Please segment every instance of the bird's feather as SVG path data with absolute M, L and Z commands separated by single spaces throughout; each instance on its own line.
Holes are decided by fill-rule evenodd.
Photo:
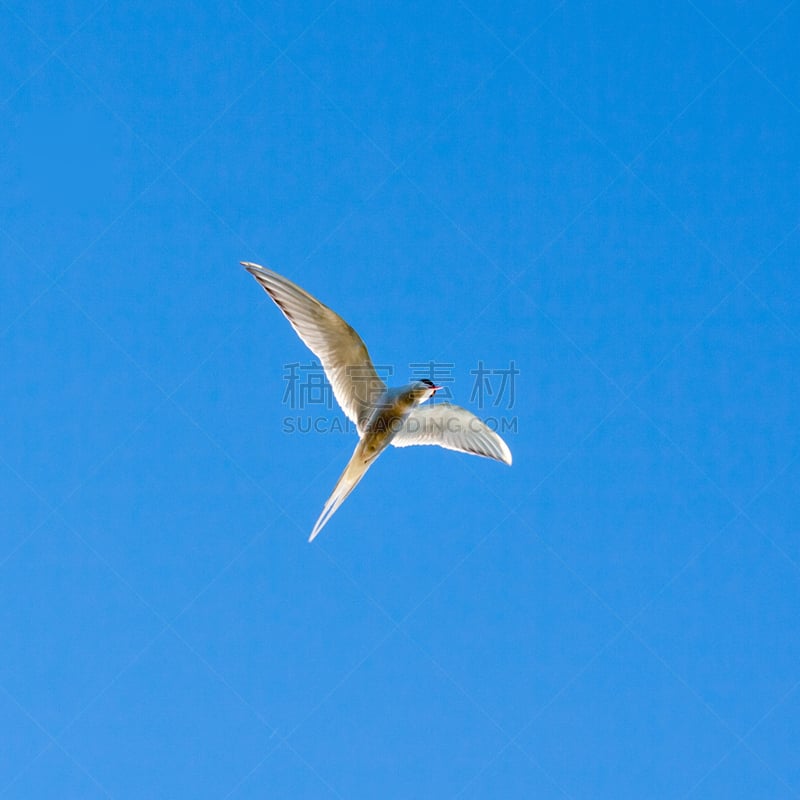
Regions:
M 325 504 L 319 518 L 316 522 L 309 538 L 309 542 L 315 538 L 361 480 L 373 461 L 364 459 L 360 442 Z
M 284 314 L 298 335 L 319 360 L 332 387 L 336 400 L 348 418 L 355 423 L 361 434 L 375 403 L 386 391 L 386 386 L 377 374 L 364 342 L 353 328 L 337 314 L 298 286 L 281 275 L 252 263 L 242 262 L 243 266 L 249 271 Z
M 452 404 L 443 403 L 432 405 L 424 405 L 413 408 L 390 443 L 397 447 L 404 447 L 416 445 L 437 445 L 444 448 L 494 459 L 512 465 L 512 456 L 510 450 L 504 440 L 477 417 L 466 409 Z

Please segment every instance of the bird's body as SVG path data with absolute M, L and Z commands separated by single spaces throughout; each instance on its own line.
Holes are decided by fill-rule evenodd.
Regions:
M 359 441 L 312 531 L 309 540 L 313 540 L 358 483 L 369 468 L 390 443 L 398 447 L 414 445 L 435 444 L 446 448 L 488 457 L 511 464 L 511 453 L 502 438 L 467 410 L 450 404 L 421 407 L 440 387 L 424 379 L 399 388 L 388 388 L 378 376 L 363 342 L 355 330 L 333 311 L 283 276 L 257 265 L 243 262 L 243 266 L 254 276 L 284 314 L 300 337 L 320 360 L 333 389 L 334 395 L 345 413 L 357 426 Z

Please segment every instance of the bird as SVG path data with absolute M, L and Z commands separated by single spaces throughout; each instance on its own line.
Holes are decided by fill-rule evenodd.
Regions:
M 422 405 L 443 388 L 424 378 L 398 388 L 388 388 L 378 375 L 364 343 L 358 333 L 339 315 L 289 279 L 269 269 L 251 262 L 240 262 L 267 293 L 287 319 L 299 337 L 319 360 L 339 405 L 356 427 L 359 440 L 351 457 L 323 508 L 310 534 L 309 542 L 313 541 L 361 480 L 378 457 L 388 446 L 437 445 L 447 449 L 489 458 L 512 465 L 512 454 L 506 442 L 491 428 L 465 408 L 447 403 Z

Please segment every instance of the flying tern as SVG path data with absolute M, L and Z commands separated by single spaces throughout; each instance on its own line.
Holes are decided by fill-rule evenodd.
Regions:
M 399 447 L 415 445 L 436 445 L 449 449 L 490 458 L 512 465 L 512 455 L 504 440 L 467 409 L 447 403 L 423 406 L 441 387 L 426 378 L 399 388 L 388 388 L 376 372 L 366 347 L 359 335 L 344 319 L 287 278 L 254 263 L 242 262 L 283 313 L 300 338 L 320 361 L 338 403 L 346 415 L 357 427 L 359 442 L 311 532 L 309 542 L 314 539 L 353 490 L 373 463 L 389 444 Z

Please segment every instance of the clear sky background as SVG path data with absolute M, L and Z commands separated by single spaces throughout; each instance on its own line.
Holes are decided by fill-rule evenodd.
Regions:
M 800 502 L 800 280 L 800 3 L 796 2 L 416 2 L 32 2 L 0 0 L 0 368 L 3 378 L 0 454 L 0 798 L 86 798 L 790 798 L 800 796 Z M 416 361 L 452 362 L 452 399 L 482 414 L 515 420 L 513 467 L 428 447 L 387 451 L 312 546 L 307 536 L 355 443 L 353 435 L 285 433 L 284 364 L 309 361 L 308 350 L 238 261 L 255 260 L 289 276 L 343 315 L 402 384 Z M 478 363 L 518 370 L 512 409 L 470 400 Z M 318 406 L 302 413 L 342 420 Z

